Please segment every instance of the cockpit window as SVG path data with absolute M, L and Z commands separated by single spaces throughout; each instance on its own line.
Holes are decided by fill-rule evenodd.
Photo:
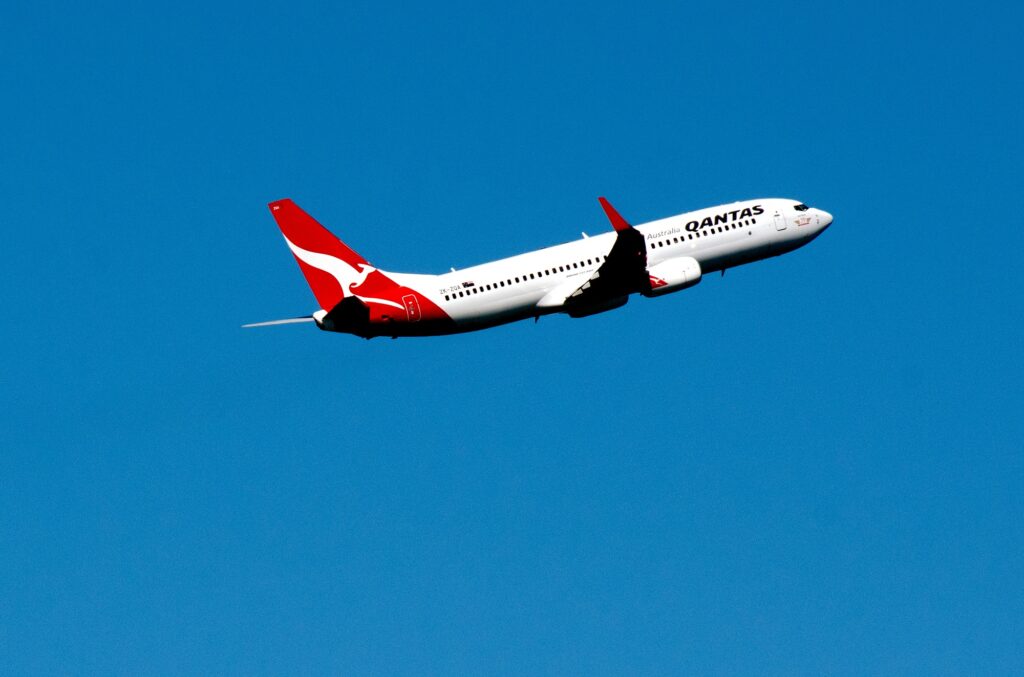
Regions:
M 806 211 L 810 208 L 805 204 L 798 204 L 794 206 L 794 209 L 798 211 Z

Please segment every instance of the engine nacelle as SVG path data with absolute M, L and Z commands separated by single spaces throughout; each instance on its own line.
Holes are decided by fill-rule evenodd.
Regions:
M 699 262 L 691 257 L 678 257 L 664 261 L 648 268 L 648 273 L 650 277 L 650 289 L 642 292 L 646 296 L 650 297 L 663 295 L 693 286 L 700 282 L 702 274 Z

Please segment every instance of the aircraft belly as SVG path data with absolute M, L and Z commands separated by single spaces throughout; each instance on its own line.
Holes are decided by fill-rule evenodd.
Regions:
M 769 255 L 768 244 L 760 235 L 755 235 L 744 240 L 729 242 L 695 251 L 692 256 L 698 260 L 703 271 L 708 272 L 715 271 L 740 265 L 765 258 Z
M 446 309 L 453 320 L 460 325 L 493 325 L 534 316 L 536 314 L 534 307 L 538 298 L 543 292 L 538 290 L 525 292 L 512 297 L 497 299 L 481 299 L 472 301 L 452 304 Z

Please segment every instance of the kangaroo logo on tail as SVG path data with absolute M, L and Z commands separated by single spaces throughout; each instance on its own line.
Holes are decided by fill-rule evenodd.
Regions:
M 357 293 L 356 288 L 361 287 L 374 272 L 383 275 L 373 266 L 363 261 L 355 264 L 359 269 L 334 256 L 304 249 L 291 241 L 286 235 L 286 242 L 297 259 L 309 266 L 329 274 L 336 280 L 342 297 L 355 296 L 368 303 L 373 302 L 404 309 L 404 305 L 387 299 L 364 296 Z

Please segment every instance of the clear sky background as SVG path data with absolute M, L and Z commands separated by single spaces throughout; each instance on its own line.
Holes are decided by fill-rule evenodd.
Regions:
M 1022 11 L 1017 3 L 463 4 L 250 3 L 213 6 L 21 3 L 2 10 L 2 325 L 0 341 L 0 663 L 5 674 L 1019 674 L 1024 671 L 1024 535 L 1021 355 Z M 366 341 L 301 325 L 242 331 L 241 323 L 311 313 L 314 302 L 265 205 L 290 196 L 382 269 L 438 273 L 609 229 L 595 198 L 601 194 L 637 223 L 734 199 L 795 197 L 835 214 L 835 225 L 804 250 L 711 277 L 692 290 L 577 321 L 560 316 L 447 338 Z

